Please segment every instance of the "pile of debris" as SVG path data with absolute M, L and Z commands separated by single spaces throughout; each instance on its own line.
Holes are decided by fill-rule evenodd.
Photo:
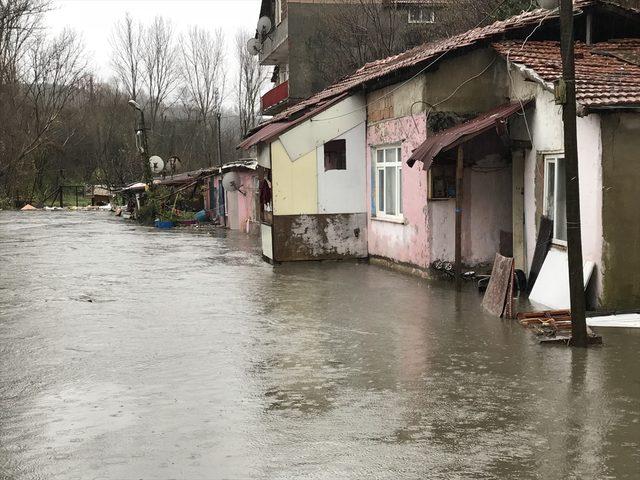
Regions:
M 569 344 L 571 337 L 572 320 L 570 310 L 546 310 L 548 311 L 530 312 L 521 312 L 517 314 L 517 318 L 520 324 L 531 331 L 540 338 L 540 343 L 556 343 Z M 602 344 L 602 337 L 594 332 L 591 328 L 587 327 L 588 343 L 592 345 Z

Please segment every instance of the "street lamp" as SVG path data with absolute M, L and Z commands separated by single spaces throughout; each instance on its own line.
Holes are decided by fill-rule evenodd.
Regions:
M 139 119 L 138 124 L 135 130 L 136 134 L 136 146 L 141 156 L 143 164 L 144 179 L 151 189 L 153 184 L 153 182 L 151 169 L 149 161 L 148 144 L 146 132 L 145 122 L 143 109 L 141 107 L 135 100 L 131 99 L 128 103 L 131 107 L 139 112 Z

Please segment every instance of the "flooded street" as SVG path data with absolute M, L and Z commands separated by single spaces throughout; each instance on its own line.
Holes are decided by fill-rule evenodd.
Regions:
M 606 346 L 585 350 L 541 346 L 516 323 L 483 314 L 478 293 L 470 290 L 457 297 L 448 284 L 421 280 L 363 263 L 304 263 L 272 267 L 262 261 L 252 239 L 237 233 L 201 234 L 157 231 L 113 218 L 109 213 L 0 212 L 0 479 L 335 479 L 339 478 L 520 479 L 637 479 L 640 471 L 640 331 L 625 329 L 601 330 Z

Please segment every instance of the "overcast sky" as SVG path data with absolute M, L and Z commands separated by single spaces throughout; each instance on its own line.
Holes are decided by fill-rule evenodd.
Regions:
M 192 25 L 196 25 L 212 30 L 222 28 L 226 40 L 229 68 L 233 68 L 232 49 L 236 31 L 241 28 L 254 32 L 259 14 L 260 0 L 53 0 L 54 10 L 48 14 L 48 25 L 54 33 L 68 26 L 81 33 L 93 66 L 98 76 L 107 81 L 112 75 L 110 65 L 110 47 L 109 40 L 114 23 L 128 12 L 137 20 L 148 21 L 158 14 L 170 19 L 177 31 L 182 32 Z

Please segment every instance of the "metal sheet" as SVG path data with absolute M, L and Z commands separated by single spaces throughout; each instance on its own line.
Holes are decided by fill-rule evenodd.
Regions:
M 548 253 L 536 282 L 529 296 L 530 301 L 551 309 L 570 309 L 570 304 L 568 262 L 567 252 L 553 247 Z M 585 287 L 587 286 L 595 265 L 590 261 L 586 261 L 583 268 Z
M 480 116 L 431 136 L 416 149 L 406 163 L 411 167 L 418 161 L 423 162 L 423 170 L 428 170 L 434 158 L 440 153 L 447 151 L 473 139 L 478 136 L 493 129 L 506 129 L 506 121 L 512 115 L 528 105 L 531 101 L 522 103 L 514 102 L 502 105 L 486 112 Z

